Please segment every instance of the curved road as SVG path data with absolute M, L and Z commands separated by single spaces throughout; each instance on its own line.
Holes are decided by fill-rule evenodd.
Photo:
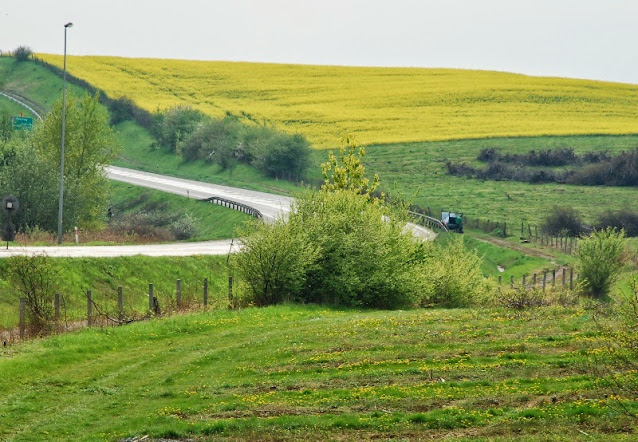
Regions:
M 210 184 L 197 181 L 178 178 L 114 166 L 110 166 L 105 169 L 109 179 L 201 200 L 216 196 L 252 207 L 260 211 L 265 221 L 270 222 L 281 216 L 285 216 L 290 212 L 293 199 L 289 197 L 227 186 Z M 108 246 L 16 247 L 9 249 L 0 249 L 0 258 L 26 254 L 44 254 L 57 257 L 104 257 L 141 255 L 158 256 L 221 255 L 238 250 L 238 245 L 229 240 L 207 242 L 117 246 Z M 437 237 L 433 231 L 418 225 L 410 223 L 406 227 L 416 236 L 428 242 Z M 39 114 L 17 96 L 0 92 L 4 96 L 24 106 L 40 118 Z

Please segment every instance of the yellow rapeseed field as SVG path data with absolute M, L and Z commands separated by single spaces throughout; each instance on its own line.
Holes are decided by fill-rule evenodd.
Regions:
M 127 96 L 143 107 L 152 111 L 180 104 L 190 104 L 213 116 L 223 116 L 226 111 L 249 114 L 258 121 L 267 121 L 286 131 L 305 134 L 316 147 L 334 147 L 345 131 L 354 132 L 362 144 L 513 136 L 638 133 L 638 85 L 555 78 L 535 77 L 499 72 L 443 69 L 347 67 L 150 59 L 85 56 L 67 59 L 69 72 L 95 85 L 114 97 Z M 63 57 L 55 55 L 40 55 L 48 62 L 61 66 Z

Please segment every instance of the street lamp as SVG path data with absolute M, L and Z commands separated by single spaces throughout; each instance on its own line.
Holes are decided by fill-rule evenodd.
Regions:
M 58 226 L 58 244 L 61 244 L 62 240 L 63 203 L 64 179 L 64 157 L 65 141 L 66 107 L 66 99 L 65 95 L 66 89 L 66 63 L 67 29 L 74 25 L 70 22 L 64 25 L 64 54 L 63 91 L 62 120 L 61 143 L 60 175 L 59 194 L 59 203 Z

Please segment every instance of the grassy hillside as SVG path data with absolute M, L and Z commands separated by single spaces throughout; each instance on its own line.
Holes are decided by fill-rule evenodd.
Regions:
M 0 96 L 0 116 L 7 115 L 14 116 L 18 116 L 21 114 L 26 117 L 30 117 L 34 118 L 34 115 L 29 111 L 23 107 L 3 96 Z
M 169 438 L 192 437 L 273 440 L 298 438 L 307 440 L 391 438 L 426 439 L 438 437 L 543 440 L 634 440 L 637 422 L 625 416 L 588 368 L 589 355 L 599 351 L 596 327 L 586 310 L 551 308 L 519 312 L 503 310 L 419 310 L 403 312 L 343 311 L 318 307 L 283 307 L 177 316 L 118 328 L 88 330 L 0 349 L 0 438 L 8 440 L 111 440 L 144 435 Z
M 393 68 L 361 68 L 345 67 L 118 58 L 114 57 L 70 56 L 67 65 L 70 72 L 114 96 L 127 96 L 150 111 L 178 104 L 190 104 L 212 115 L 221 116 L 227 111 L 249 114 L 256 121 L 267 120 L 287 131 L 303 133 L 318 147 L 337 146 L 344 130 L 357 132 L 360 142 L 365 144 L 496 137 L 580 134 L 615 134 L 638 133 L 638 86 L 594 81 L 536 77 L 496 72 L 441 69 Z M 38 55 L 49 62 L 61 66 L 62 57 L 57 55 Z

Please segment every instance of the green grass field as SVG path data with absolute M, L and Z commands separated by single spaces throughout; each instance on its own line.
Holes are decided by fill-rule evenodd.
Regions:
M 590 373 L 590 356 L 600 351 L 597 328 L 588 311 L 578 308 L 546 308 L 517 312 L 499 309 L 460 310 L 346 311 L 312 307 L 280 307 L 231 311 L 225 310 L 173 317 L 116 328 L 86 330 L 0 349 L 0 438 L 7 440 L 117 440 L 127 437 L 183 438 L 272 440 L 293 439 L 322 440 L 451 438 L 462 440 L 635 440 L 636 420 L 625 416 L 600 379 Z

